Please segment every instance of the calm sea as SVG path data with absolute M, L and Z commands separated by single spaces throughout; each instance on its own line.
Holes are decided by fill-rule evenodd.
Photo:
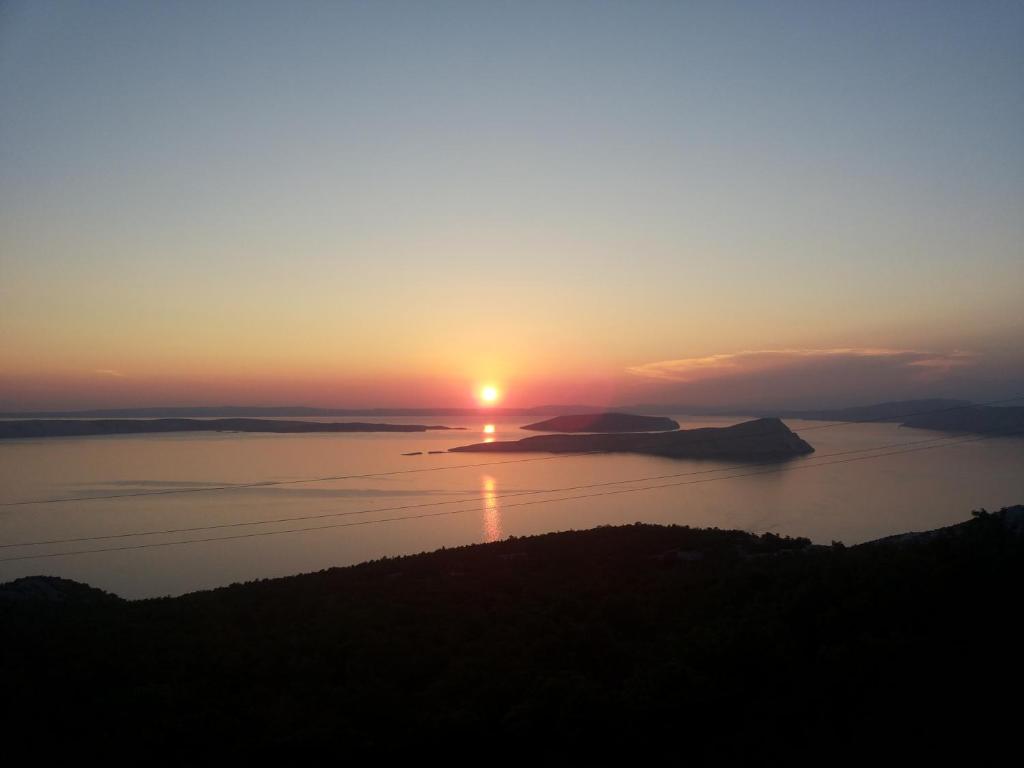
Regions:
M 273 435 L 217 433 L 0 441 L 0 502 L 137 493 L 264 481 L 433 469 L 313 483 L 0 507 L 0 545 L 0 558 L 112 548 L 310 528 L 315 530 L 235 539 L 0 562 L 0 582 L 27 575 L 48 574 L 83 581 L 129 598 L 176 594 L 243 581 L 306 572 L 378 558 L 537 533 L 640 521 L 719 527 L 807 536 L 819 544 L 837 540 L 852 544 L 895 533 L 933 528 L 962 521 L 976 508 L 1024 503 L 1024 438 L 998 438 L 849 463 L 825 464 L 867 454 L 825 455 L 940 438 L 945 435 L 882 423 L 814 429 L 820 422 L 789 421 L 818 451 L 767 473 L 762 465 L 732 470 L 734 463 L 671 460 L 631 455 L 571 456 L 530 462 L 544 454 L 427 454 L 487 438 L 514 439 L 528 435 L 509 423 L 486 424 L 450 418 L 404 420 L 467 427 L 465 432 Z M 304 518 L 217 529 L 28 546 L 22 543 L 278 520 Z M 741 419 L 676 418 L 685 426 L 725 425 Z M 671 483 L 683 485 L 607 495 L 608 491 Z M 574 487 L 621 480 L 633 482 L 588 489 Z

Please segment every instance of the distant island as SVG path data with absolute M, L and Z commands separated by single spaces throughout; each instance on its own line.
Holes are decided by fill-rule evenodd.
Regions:
M 781 418 L 795 418 L 811 420 L 850 421 L 901 421 L 908 417 L 925 412 L 934 412 L 971 407 L 972 403 L 966 400 L 946 399 L 914 399 L 916 400 L 892 401 L 854 407 L 778 411 L 773 414 Z
M 666 417 L 637 415 L 624 413 L 605 412 L 599 413 L 564 415 L 521 427 L 525 430 L 570 433 L 607 433 L 630 432 L 652 432 L 678 430 L 679 424 L 674 420 Z
M 350 422 L 315 422 L 234 418 L 230 419 L 135 419 L 65 420 L 49 419 L 0 421 L 0 439 L 64 437 L 158 433 L 194 432 L 313 433 L 378 432 L 422 432 L 430 430 L 458 430 L 463 428 L 439 426 Z
M 903 422 L 903 426 L 924 429 L 992 435 L 1019 435 L 1024 433 L 1024 407 L 992 406 L 972 406 L 968 408 L 923 414 L 908 418 Z
M 848 408 L 781 412 L 779 417 L 817 420 L 862 422 L 899 422 L 901 426 L 930 430 L 990 435 L 1011 435 L 1024 433 L 1024 407 L 977 405 L 965 400 L 926 399 L 888 402 Z
M 0 419 L 63 418 L 85 419 L 130 418 L 184 418 L 239 417 L 262 418 L 338 417 L 343 418 L 359 416 L 386 417 L 409 417 L 436 416 L 479 417 L 485 413 L 494 418 L 516 418 L 593 412 L 599 408 L 593 405 L 561 405 L 552 404 L 523 408 L 486 408 L 426 407 L 398 408 L 381 407 L 371 408 L 338 408 L 303 406 L 245 406 L 231 405 L 209 406 L 166 406 L 72 410 L 26 411 L 0 411 Z
M 285 578 L 267 579 L 171 598 L 129 601 L 66 579 L 37 576 L 0 584 L 0 668 L 5 690 L 4 724 L 10 736 L 38 746 L 56 738 L 76 748 L 110 738 L 118 754 L 150 754 L 172 764 L 193 764 L 197 756 L 282 757 L 291 764 L 326 753 L 379 759 L 426 749 L 480 755 L 500 748 L 505 756 L 682 754 L 693 764 L 805 764 L 906 753 L 917 761 L 955 752 L 989 765 L 1014 748 L 1018 709 L 999 704 L 998 694 L 1019 689 L 1023 676 L 1016 657 L 1024 637 L 1017 610 L 1024 557 L 1024 506 L 976 516 L 953 527 L 847 547 L 766 533 L 640 524 L 553 533 L 394 558 Z
M 449 450 L 457 452 L 552 452 L 609 452 L 636 453 L 675 458 L 724 459 L 747 461 L 782 460 L 813 452 L 813 447 L 803 440 L 778 418 L 758 419 L 727 427 L 715 427 L 652 433 L 574 434 L 543 435 L 512 441 L 500 441 L 461 446 Z
M 249 419 L 330 417 L 349 418 L 362 416 L 407 418 L 442 417 L 501 420 L 553 417 L 526 425 L 523 429 L 564 433 L 600 432 L 605 433 L 631 433 L 678 429 L 675 420 L 656 415 L 663 413 L 720 416 L 749 416 L 769 418 L 862 422 L 895 422 L 914 428 L 985 434 L 1013 433 L 1024 430 L 1024 416 L 1020 407 L 976 405 L 967 400 L 933 398 L 885 402 L 853 407 L 808 409 L 768 409 L 737 405 L 721 406 L 635 404 L 614 406 L 623 411 L 603 412 L 594 405 L 545 405 L 521 408 L 326 408 L 303 406 L 186 406 L 98 409 L 67 411 L 0 412 L 0 424 L 5 420 L 24 422 L 38 419 L 88 421 L 128 420 Z M 417 431 L 446 428 L 418 425 L 370 425 L 373 429 L 348 428 L 326 431 Z M 261 430 L 241 429 L 235 431 L 320 431 L 315 429 Z M 585 426 L 578 419 L 590 419 L 600 416 L 602 421 Z

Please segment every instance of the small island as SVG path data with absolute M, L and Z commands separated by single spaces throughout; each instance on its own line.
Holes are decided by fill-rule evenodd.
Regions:
M 501 441 L 468 445 L 449 449 L 456 452 L 540 452 L 561 453 L 566 452 L 637 453 L 674 458 L 723 459 L 746 461 L 762 461 L 783 460 L 813 452 L 813 447 L 801 438 L 779 419 L 763 418 L 728 426 L 652 433 L 576 434 L 541 435 L 514 441 Z
M 247 418 L 201 419 L 168 418 L 164 419 L 132 419 L 68 420 L 44 419 L 0 421 L 0 439 L 67 437 L 159 433 L 190 432 L 313 433 L 377 432 L 422 432 L 430 430 L 462 430 L 458 427 L 357 422 L 313 422 Z
M 674 420 L 666 417 L 607 412 L 602 413 L 563 415 L 521 427 L 525 430 L 566 433 L 614 433 L 637 432 L 657 432 L 677 430 L 680 425 Z

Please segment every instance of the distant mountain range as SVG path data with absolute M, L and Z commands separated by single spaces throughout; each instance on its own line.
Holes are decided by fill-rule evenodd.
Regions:
M 814 420 L 853 421 L 901 421 L 905 418 L 919 414 L 968 408 L 972 405 L 971 401 L 951 399 L 921 399 L 913 400 L 885 402 L 871 405 L 829 409 L 793 410 L 776 411 L 772 414 L 782 418 L 794 418 Z
M 900 422 L 902 426 L 931 430 L 991 435 L 1015 435 L 1024 433 L 1024 407 L 976 405 L 964 400 L 931 399 L 889 402 L 866 406 L 839 409 L 808 411 L 789 411 L 781 413 L 780 417 L 834 421 L 863 422 Z
M 1008 407 L 974 406 L 969 408 L 922 414 L 908 418 L 903 422 L 903 426 L 925 429 L 993 435 L 1003 434 L 1009 436 L 1024 434 L 1024 407 Z

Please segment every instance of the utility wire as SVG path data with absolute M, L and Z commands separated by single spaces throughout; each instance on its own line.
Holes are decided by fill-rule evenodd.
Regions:
M 66 497 L 6 502 L 0 503 L 0 507 L 53 504 L 81 501 L 105 500 L 216 491 L 269 487 L 357 479 L 368 479 L 380 477 L 458 469 L 463 469 L 560 459 L 606 452 L 602 451 L 584 451 L 551 456 L 533 457 L 501 461 L 398 470 L 346 475 L 328 476 L 287 480 L 273 480 L 234 484 L 217 485 L 189 488 L 179 488 L 106 495 Z
M 0 544 L 0 549 L 22 547 L 77 543 L 145 536 L 178 534 L 213 530 L 341 517 L 433 507 L 504 499 L 518 496 L 566 492 L 585 489 L 654 481 L 744 469 L 761 466 L 779 465 L 779 460 L 751 462 L 701 470 L 625 479 L 537 490 L 514 491 L 502 494 L 482 495 L 469 499 L 463 498 L 357 510 L 228 523 L 180 528 L 132 532 L 83 537 L 43 540 Z M 841 451 L 806 457 L 806 461 L 898 448 L 954 439 L 948 436 Z
M 954 445 L 977 442 L 1004 436 L 1024 434 L 1024 430 L 1009 433 L 986 435 L 930 445 L 924 445 L 865 456 L 855 456 L 822 463 L 791 466 L 785 465 L 758 471 L 720 477 L 705 478 L 632 488 L 609 490 L 552 499 L 539 499 L 503 505 L 503 509 L 592 498 L 734 479 L 788 470 L 810 469 L 911 453 Z M 412 515 L 270 531 L 255 532 L 225 536 L 150 543 L 0 558 L 0 562 L 6 562 L 152 548 L 222 541 L 231 541 L 277 535 L 421 519 L 472 512 L 470 508 Z
M 467 464 L 430 467 L 357 474 L 283 480 L 271 480 L 188 488 L 179 488 L 116 494 L 69 497 L 0 502 L 0 508 L 33 505 L 55 504 L 82 501 L 109 500 L 128 498 L 268 487 L 391 476 L 522 463 L 545 461 L 608 453 L 608 451 L 582 451 L 576 452 L 560 453 L 556 455 Z M 899 415 L 849 421 L 839 421 L 802 428 L 800 432 L 805 432 L 850 425 L 882 422 L 922 415 L 1007 403 L 1024 399 L 1024 394 L 1012 397 L 978 403 L 920 411 Z M 733 439 L 751 439 L 762 435 L 752 434 L 720 436 L 714 439 L 718 442 Z

